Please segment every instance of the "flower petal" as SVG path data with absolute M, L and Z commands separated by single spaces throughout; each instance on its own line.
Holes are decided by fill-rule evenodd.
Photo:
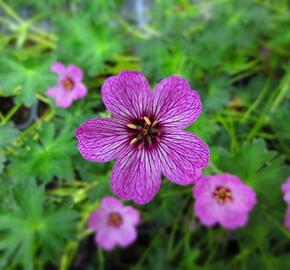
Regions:
M 95 240 L 97 244 L 98 245 L 105 250 L 112 250 L 117 244 L 119 238 L 118 233 L 120 232 L 112 228 L 107 227 L 97 231 L 95 238 Z
M 96 162 L 106 162 L 114 159 L 118 157 L 118 153 L 127 145 L 128 141 L 128 136 L 126 132 L 125 124 L 119 120 L 113 119 L 107 119 L 92 119 L 85 122 L 76 130 L 75 134 L 78 140 L 78 148 L 81 154 L 85 159 Z
M 141 73 L 134 71 L 126 71 L 121 73 L 117 76 L 113 76 L 107 79 L 104 83 L 102 87 L 102 92 L 104 104 L 113 116 L 120 117 L 124 118 L 128 120 L 134 118 L 144 117 L 144 113 L 149 112 L 149 101 L 151 97 L 150 87 L 145 77 Z
M 120 246 L 122 247 L 126 247 L 133 243 L 136 240 L 137 236 L 136 228 L 135 228 L 132 226 L 124 226 L 120 228 L 118 232 L 118 237 L 117 241 Z
M 103 198 L 101 202 L 101 207 L 104 209 L 112 211 L 118 210 L 123 206 L 121 202 L 122 201 L 120 201 L 115 198 L 110 196 L 106 196 L 108 197 Z
M 89 219 L 88 222 L 88 227 L 94 230 L 97 230 L 106 226 L 107 218 L 107 213 L 101 209 L 97 209 L 91 214 Z
M 54 63 L 51 67 L 51 71 L 60 75 L 64 75 L 66 72 L 66 68 L 62 63 L 58 62 L 56 63 Z
M 78 83 L 82 81 L 83 79 L 83 71 L 78 67 L 74 65 L 69 65 L 67 68 L 67 74 L 70 78 L 74 80 L 75 83 Z
M 201 113 L 202 107 L 201 101 L 198 93 L 192 90 L 187 80 L 181 78 L 176 76 L 171 76 L 164 79 L 156 85 L 154 90 L 153 105 L 153 114 L 157 119 L 160 124 L 165 125 L 169 127 L 173 127 L 184 128 L 190 125 L 199 115 Z
M 76 100 L 84 97 L 87 93 L 87 88 L 84 84 L 80 83 L 78 84 L 77 84 L 73 90 L 74 95 L 74 99 Z
M 125 223 L 131 226 L 134 225 L 134 226 L 139 224 L 140 222 L 140 216 L 138 211 L 132 207 L 130 206 L 124 206 L 120 211 L 125 220 Z
M 57 92 L 62 90 L 58 87 L 52 87 L 54 88 L 49 88 L 47 91 L 47 96 L 55 98 L 58 94 L 59 93 Z
M 117 161 L 112 171 L 111 181 L 112 191 L 117 195 L 122 198 L 126 200 L 130 200 L 131 199 L 138 204 L 145 204 L 152 200 L 155 195 L 159 189 L 161 180 L 161 176 L 159 168 L 158 160 L 156 157 L 154 152 L 147 151 L 143 148 L 144 149 L 138 149 L 133 146 L 131 146 Z
M 195 216 L 199 219 L 202 224 L 207 226 L 211 226 L 215 225 L 218 221 L 216 213 L 216 205 L 211 203 L 211 202 L 204 203 L 204 202 L 200 200 L 196 200 L 194 206 L 194 210 Z
M 248 212 L 241 212 L 236 209 L 232 207 L 230 208 L 232 209 L 228 209 L 224 207 L 223 206 L 223 211 L 219 211 L 222 212 L 218 215 L 219 217 L 219 223 L 224 227 L 228 229 L 238 229 L 236 228 L 241 227 L 245 226 L 248 221 Z
M 192 133 L 180 130 L 172 130 L 171 128 L 170 133 L 165 131 L 158 146 L 158 153 L 160 161 L 162 168 L 162 172 L 167 178 L 173 182 L 181 185 L 185 185 L 194 183 L 201 175 L 201 169 L 207 166 L 209 161 L 209 150 L 206 144 L 199 138 Z

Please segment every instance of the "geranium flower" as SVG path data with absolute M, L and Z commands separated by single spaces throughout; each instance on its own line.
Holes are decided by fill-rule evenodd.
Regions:
M 54 98 L 58 107 L 66 108 L 70 107 L 73 101 L 83 98 L 87 94 L 87 90 L 86 86 L 82 82 L 83 78 L 83 74 L 82 70 L 78 67 L 74 65 L 70 65 L 66 67 L 61 63 L 56 63 L 52 65 L 51 70 L 59 75 L 58 82 L 56 86 L 47 90 L 47 95 Z
M 201 177 L 194 186 L 193 195 L 195 199 L 194 209 L 196 215 L 202 224 L 209 226 L 215 225 L 217 223 L 228 229 L 234 229 L 245 226 L 248 220 L 248 215 L 256 203 L 256 194 L 250 187 L 246 185 L 236 176 L 228 174 L 217 174 L 217 175 Z
M 106 250 L 110 250 L 118 245 L 122 247 L 127 247 L 135 241 L 137 237 L 136 227 L 140 221 L 139 212 L 131 206 L 125 206 L 118 200 L 113 197 L 104 197 L 101 202 L 101 207 L 93 212 L 90 217 L 88 223 L 89 228 L 90 228 L 96 232 L 95 237 L 96 244 L 102 248 Z
M 285 223 L 285 227 L 287 227 L 290 231 L 290 178 L 289 176 L 287 180 L 282 186 L 282 190 L 284 194 L 284 201 L 287 203 L 288 207 L 286 211 L 284 225 Z
M 182 129 L 190 125 L 199 115 L 202 109 L 201 101 L 197 92 L 192 90 L 187 81 L 179 77 L 173 76 L 166 78 L 156 85 L 154 92 L 150 92 L 150 87 L 144 76 L 140 72 L 124 71 L 117 76 L 109 77 L 102 86 L 103 101 L 114 118 L 108 119 L 94 119 L 86 121 L 76 131 L 79 151 L 85 159 L 96 162 L 106 162 L 114 159 L 118 159 L 112 171 L 111 184 L 113 192 L 122 198 L 127 200 L 131 199 L 140 204 L 148 203 L 158 191 L 161 183 L 161 173 L 173 182 L 182 185 L 192 184 L 201 174 L 202 168 L 207 166 L 209 158 L 209 151 L 207 145 L 195 135 Z

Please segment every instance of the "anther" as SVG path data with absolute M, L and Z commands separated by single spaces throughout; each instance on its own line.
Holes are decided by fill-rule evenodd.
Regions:
M 150 119 L 146 116 L 144 116 L 144 119 L 146 123 L 147 123 L 150 127 L 151 123 Z
M 153 128 L 159 123 L 157 122 L 159 121 L 155 120 L 152 125 L 151 127 Z
M 135 125 L 130 123 L 126 125 L 128 126 L 127 127 L 132 129 L 136 129 L 139 128 Z
M 131 145 L 137 142 L 139 140 L 137 138 L 133 138 L 130 143 L 130 145 Z

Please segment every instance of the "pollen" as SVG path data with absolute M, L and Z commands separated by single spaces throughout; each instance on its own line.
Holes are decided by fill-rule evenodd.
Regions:
M 159 121 L 155 120 L 152 125 L 151 127 L 153 128 L 159 123 L 157 122 Z
M 232 192 L 228 188 L 220 186 L 218 186 L 213 193 L 213 197 L 215 198 L 219 205 L 220 204 L 224 204 L 228 202 L 232 202 L 233 201 Z
M 146 115 L 144 118 L 144 119 L 148 126 L 149 125 L 150 126 L 151 125 L 151 121 L 150 120 Z
M 68 78 L 66 79 L 62 82 L 63 86 L 64 89 L 68 91 L 72 90 L 74 87 L 74 83 L 72 79 Z
M 128 126 L 127 127 L 132 129 L 136 129 L 139 128 L 135 125 L 130 123 L 126 125 Z
M 137 138 L 133 138 L 130 143 L 131 145 L 137 142 L 139 140 Z
M 120 225 L 121 225 L 123 221 L 122 217 L 119 213 L 115 212 L 113 212 L 109 214 L 108 219 L 108 224 L 114 227 L 120 227 Z

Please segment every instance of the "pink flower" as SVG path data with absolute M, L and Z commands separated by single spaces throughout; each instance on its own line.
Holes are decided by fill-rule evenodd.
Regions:
M 52 88 L 48 88 L 47 95 L 54 98 L 58 107 L 66 108 L 70 107 L 74 100 L 77 100 L 82 98 L 87 94 L 87 90 L 86 86 L 82 82 L 83 78 L 83 74 L 82 70 L 78 67 L 74 65 L 70 65 L 66 67 L 61 63 L 56 63 L 52 65 L 51 70 L 59 75 L 57 86 Z
M 104 197 L 101 202 L 101 207 L 93 212 L 90 217 L 88 222 L 88 226 L 96 232 L 95 236 L 95 240 L 98 246 L 106 250 L 111 250 L 118 245 L 122 247 L 127 247 L 135 241 L 137 237 L 136 226 L 139 224 L 140 220 L 139 214 L 137 210 L 130 206 L 125 206 L 118 200 L 113 197 Z
M 194 211 L 195 209 L 195 214 L 199 219 L 201 223 L 207 226 L 211 226 L 217 223 L 228 229 L 234 229 L 245 226 L 248 220 L 248 214 L 252 209 L 256 202 L 256 194 L 250 187 L 246 185 L 236 176 L 228 174 L 218 174 L 211 176 L 203 176 L 195 185 L 193 193 L 195 200 Z
M 200 98 L 197 92 L 192 90 L 188 82 L 180 77 L 172 76 L 164 79 L 155 86 L 154 92 L 150 91 L 150 86 L 146 79 L 141 73 L 132 71 L 123 71 L 119 75 L 111 77 L 105 81 L 102 87 L 103 101 L 114 118 L 108 119 L 94 119 L 86 121 L 75 131 L 78 139 L 78 148 L 81 154 L 85 159 L 95 162 L 107 162 L 117 158 L 111 177 L 111 186 L 114 193 L 120 197 L 127 200 L 131 199 L 140 204 L 145 204 L 152 200 L 160 188 L 161 174 L 165 175 L 169 180 L 180 185 L 186 185 L 191 184 L 201 176 L 202 169 L 207 166 L 209 158 L 209 151 L 207 146 L 200 138 L 189 132 L 181 130 L 192 124 L 201 112 L 202 108 Z
M 288 207 L 285 216 L 285 222 L 284 220 L 285 227 L 287 227 L 290 231 L 290 178 L 289 176 L 287 180 L 282 186 L 282 190 L 284 194 L 284 201 L 287 203 Z

